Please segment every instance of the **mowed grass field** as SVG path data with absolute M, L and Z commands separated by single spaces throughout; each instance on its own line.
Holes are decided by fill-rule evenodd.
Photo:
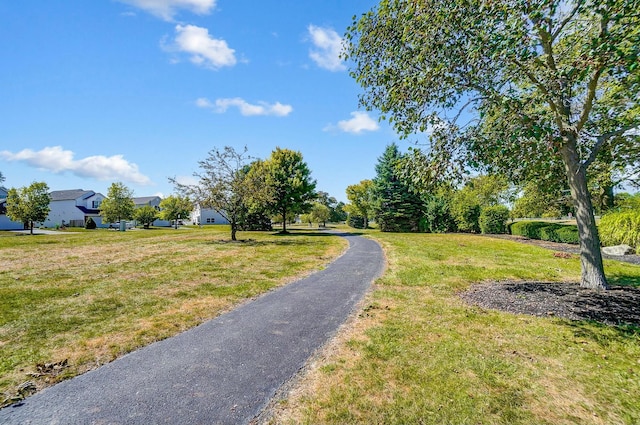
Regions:
M 135 349 L 176 334 L 214 317 L 246 300 L 324 267 L 347 248 L 347 240 L 321 232 L 297 230 L 288 235 L 259 232 L 238 232 L 241 243 L 231 243 L 228 226 L 209 226 L 204 228 L 158 229 L 120 232 L 103 230 L 72 232 L 56 235 L 19 236 L 10 232 L 0 232 L 0 404 L 7 404 L 16 396 L 20 384 L 30 380 L 39 388 L 99 366 Z M 64 367 L 52 367 L 67 360 Z
M 580 272 L 578 256 L 568 259 L 554 257 L 551 251 L 510 241 L 470 235 L 400 234 L 368 232 L 384 246 L 388 259 L 388 269 L 366 301 L 362 310 L 312 364 L 287 398 L 277 404 L 268 423 L 277 424 L 640 424 L 640 328 L 627 326 L 608 326 L 592 322 L 512 314 L 467 305 L 457 295 L 477 282 L 508 280 L 548 282 L 578 282 Z M 613 261 L 605 261 L 606 273 L 615 285 L 636 285 L 640 280 L 640 267 Z

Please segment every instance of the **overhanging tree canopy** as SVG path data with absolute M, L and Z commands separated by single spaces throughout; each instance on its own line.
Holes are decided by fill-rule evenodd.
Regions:
M 598 237 L 586 180 L 587 171 L 605 149 L 616 158 L 611 160 L 621 167 L 636 163 L 638 146 L 640 69 L 638 55 L 640 46 L 640 0 L 382 0 L 378 7 L 359 18 L 348 30 L 346 56 L 353 61 L 352 74 L 365 89 L 360 101 L 368 108 L 380 110 L 404 137 L 420 132 L 430 134 L 430 151 L 417 155 L 420 166 L 417 180 L 434 179 L 471 165 L 501 171 L 514 179 L 525 180 L 552 173 L 559 165 L 563 168 L 574 202 L 581 242 L 582 287 L 606 288 Z

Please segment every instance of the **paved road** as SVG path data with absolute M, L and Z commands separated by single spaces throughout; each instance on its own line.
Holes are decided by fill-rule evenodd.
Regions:
M 344 235 L 351 242 L 348 251 L 324 270 L 267 294 L 232 311 L 180 335 L 148 346 L 92 371 L 49 388 L 25 400 L 22 405 L 0 410 L 0 424 L 247 424 L 263 410 L 281 385 L 293 377 L 303 366 L 313 352 L 331 337 L 361 299 L 372 281 L 383 272 L 384 260 L 380 246 L 375 242 L 358 236 Z

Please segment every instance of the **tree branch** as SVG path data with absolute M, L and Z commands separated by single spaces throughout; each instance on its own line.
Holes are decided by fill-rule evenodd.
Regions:
M 585 100 L 584 106 L 577 123 L 576 124 L 576 131 L 579 132 L 587 122 L 590 113 L 592 109 L 595 98 L 598 85 L 599 79 L 605 69 L 604 62 L 601 57 L 599 57 L 597 69 L 591 77 L 587 86 L 587 96 Z M 601 22 L 601 29 L 599 37 L 603 41 L 606 35 L 609 19 L 603 16 Z
M 584 2 L 584 0 L 579 0 L 574 8 L 566 18 L 562 21 L 558 27 L 551 35 L 551 41 L 553 42 L 560 34 L 566 25 L 573 20 L 574 17 Z
M 617 130 L 606 133 L 601 135 L 596 138 L 596 142 L 589 156 L 580 166 L 585 169 L 589 167 L 593 163 L 597 156 L 603 144 L 613 137 L 622 135 L 628 131 L 635 129 L 640 128 L 640 121 L 623 127 Z

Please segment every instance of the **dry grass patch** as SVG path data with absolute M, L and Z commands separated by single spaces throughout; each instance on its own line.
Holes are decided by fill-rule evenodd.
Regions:
M 2 253 L 0 278 L 0 404 L 11 402 L 19 385 L 28 379 L 34 381 L 39 388 L 110 361 L 127 352 L 190 328 L 274 287 L 287 283 L 321 268 L 346 249 L 348 243 L 344 239 L 320 233 L 293 234 L 286 236 L 264 233 L 241 233 L 252 240 L 246 243 L 217 243 L 228 238 L 228 227 L 217 226 L 200 229 L 114 232 L 103 231 L 47 236 L 0 236 Z M 28 377 L 38 364 L 56 363 L 68 359 L 63 373 L 54 376 Z

